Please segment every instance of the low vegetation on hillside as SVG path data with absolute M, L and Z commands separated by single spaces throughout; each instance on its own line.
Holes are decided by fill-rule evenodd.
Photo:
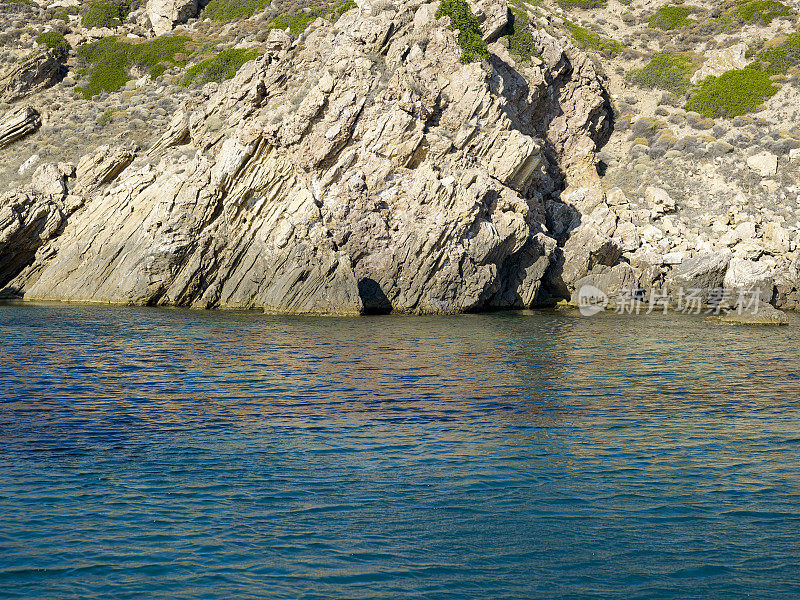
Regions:
M 741 2 L 730 10 L 730 15 L 739 20 L 748 23 L 762 23 L 769 26 L 773 20 L 778 17 L 789 17 L 793 15 L 792 9 L 785 4 L 776 0 L 748 0 L 750 1 Z
M 630 73 L 629 78 L 633 83 L 643 88 L 652 89 L 662 89 L 681 96 L 688 91 L 691 85 L 691 77 L 698 66 L 691 58 L 680 54 L 660 53 L 653 56 L 647 65 Z
M 189 69 L 181 80 L 181 84 L 185 86 L 193 84 L 203 84 L 211 82 L 220 82 L 232 78 L 245 63 L 258 57 L 259 50 L 251 48 L 230 48 L 204 60 Z
M 509 22 L 506 32 L 506 37 L 508 41 L 508 47 L 511 54 L 520 58 L 524 61 L 529 61 L 534 57 L 541 58 L 535 46 L 534 39 L 530 29 L 531 24 L 527 12 L 520 7 L 511 5 L 509 9 Z
M 87 28 L 102 27 L 114 28 L 120 25 L 131 11 L 136 5 L 132 0 L 91 0 L 83 5 L 81 20 L 82 25 Z
M 769 75 L 757 66 L 752 66 L 744 69 L 727 71 L 718 77 L 711 76 L 705 79 L 699 88 L 688 101 L 686 105 L 687 110 L 695 111 L 709 117 L 723 117 L 730 118 L 748 113 L 757 110 L 766 99 L 777 93 L 778 88 L 771 80 Z
M 776 40 L 767 47 L 756 54 L 755 59 L 761 66 L 764 71 L 771 75 L 785 75 L 794 69 L 800 68 L 800 33 L 795 33 L 783 39 Z
M 568 31 L 571 35 L 576 45 L 581 48 L 603 52 L 613 55 L 624 50 L 624 45 L 610 38 L 604 37 L 594 31 L 576 24 L 566 19 L 564 23 Z
M 645 65 L 628 73 L 627 79 L 640 88 L 664 90 L 688 99 L 684 108 L 711 117 L 733 117 L 762 109 L 765 101 L 776 93 L 781 83 L 797 72 L 800 65 L 800 33 L 780 36 L 772 40 L 759 37 L 747 41 L 752 45 L 747 55 L 751 62 L 746 68 L 730 71 L 718 77 L 710 77 L 696 85 L 691 84 L 691 75 L 702 65 L 703 57 L 695 53 L 701 44 L 714 49 L 721 34 L 730 35 L 742 31 L 744 27 L 766 27 L 781 19 L 797 21 L 798 15 L 790 6 L 778 0 L 722 0 L 711 9 L 676 1 L 644 15 L 644 24 L 658 36 L 663 50 L 652 55 Z M 628 12 L 627 25 L 636 24 Z M 642 32 L 639 39 L 644 43 L 646 34 Z
M 208 18 L 215 21 L 226 22 L 230 22 L 235 20 L 248 18 L 265 9 L 269 6 L 271 0 L 212 0 L 206 6 L 201 14 L 201 18 Z
M 716 33 L 737 31 L 746 25 L 769 25 L 777 18 L 793 19 L 796 15 L 791 7 L 777 0 L 721 0 L 717 6 L 710 10 L 697 6 L 682 4 L 665 5 L 658 8 L 647 21 L 650 28 L 673 32 L 679 31 L 692 32 L 698 35 L 712 35 Z
M 446 16 L 450 17 L 451 23 L 451 29 L 459 31 L 458 41 L 462 49 L 461 63 L 469 63 L 484 60 L 490 60 L 491 56 L 483 39 L 477 19 L 465 0 L 442 0 L 435 16 L 439 18 Z
M 648 25 L 652 28 L 657 28 L 667 31 L 676 29 L 691 24 L 692 20 L 688 18 L 697 8 L 688 6 L 676 6 L 669 5 L 660 7 L 656 13 L 648 20 Z
M 606 5 L 607 0 L 558 0 L 558 3 L 563 7 L 568 9 L 571 8 L 580 8 L 584 9 L 599 8 Z
M 56 31 L 50 31 L 38 35 L 36 38 L 37 45 L 50 49 L 58 59 L 63 61 L 66 60 L 71 49 L 71 46 L 62 34 Z
M 283 29 L 289 27 L 292 31 L 292 35 L 299 35 L 316 17 L 323 17 L 333 21 L 337 20 L 343 12 L 356 6 L 354 0 L 336 0 L 332 1 L 318 0 L 309 2 L 292 2 L 281 5 L 282 14 L 276 15 L 272 20 L 276 27 Z M 212 0 L 206 6 L 201 14 L 201 18 L 206 18 L 220 22 L 229 22 L 241 19 L 246 19 L 269 8 L 275 4 L 270 0 Z
M 161 75 L 171 66 L 183 66 L 187 63 L 186 44 L 192 41 L 190 37 L 176 35 L 156 38 L 142 43 L 129 43 L 115 36 L 104 38 L 95 42 L 79 46 L 77 50 L 78 66 L 78 73 L 83 76 L 85 83 L 80 89 L 86 98 L 90 98 L 102 92 L 116 91 L 125 85 L 131 78 L 131 69 L 135 67 L 155 78 Z

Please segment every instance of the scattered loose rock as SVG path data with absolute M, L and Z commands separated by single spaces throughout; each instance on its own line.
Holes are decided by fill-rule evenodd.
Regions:
M 754 155 L 747 158 L 747 164 L 749 168 L 763 177 L 768 177 L 774 175 L 778 172 L 778 157 L 770 153 L 763 152 Z
M 645 192 L 645 200 L 651 211 L 654 218 L 657 218 L 666 214 L 674 212 L 676 208 L 675 202 L 666 191 L 660 188 L 649 186 Z

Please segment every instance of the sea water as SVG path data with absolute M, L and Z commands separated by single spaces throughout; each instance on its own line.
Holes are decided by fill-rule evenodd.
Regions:
M 443 317 L 293 318 L 244 313 L 65 305 L 0 305 L 0 598 L 108 598 L 465 599 L 545 598 L 794 599 L 800 597 L 800 319 L 783 328 L 730 327 L 703 323 L 701 316 L 638 316 L 513 313 Z

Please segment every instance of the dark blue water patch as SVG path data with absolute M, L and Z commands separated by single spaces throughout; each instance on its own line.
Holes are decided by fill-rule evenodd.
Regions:
M 0 310 L 0 595 L 4 598 L 626 598 L 796 598 L 800 592 L 800 507 L 800 384 L 797 377 L 797 319 L 786 329 L 721 328 L 688 317 L 584 318 L 552 313 L 425 318 L 309 319 L 173 310 L 69 306 L 2 306 Z

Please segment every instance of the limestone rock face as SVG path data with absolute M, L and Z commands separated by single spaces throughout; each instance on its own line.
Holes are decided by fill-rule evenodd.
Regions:
M 570 303 L 577 306 L 580 304 L 579 291 L 586 286 L 591 286 L 600 290 L 604 293 L 612 304 L 616 304 L 619 298 L 629 298 L 638 291 L 640 283 L 635 269 L 625 262 L 611 267 L 604 266 L 594 269 L 593 273 L 577 281 Z
M 163 35 L 170 32 L 178 24 L 184 23 L 189 19 L 198 15 L 199 5 L 198 0 L 147 0 L 146 10 L 151 24 L 156 35 Z
M 334 24 L 318 18 L 297 41 L 280 31 L 271 31 L 265 55 L 243 67 L 232 81 L 203 88 L 203 93 L 142 158 L 132 148 L 101 148 L 80 160 L 70 191 L 58 237 L 26 240 L 37 255 L 17 272 L 0 279 L 0 286 L 23 298 L 263 309 L 276 312 L 353 314 L 391 310 L 415 313 L 447 313 L 537 305 L 555 256 L 574 252 L 582 262 L 568 277 L 574 282 L 595 265 L 613 265 L 620 253 L 611 239 L 616 221 L 603 202 L 595 163 L 596 143 L 608 126 L 609 114 L 602 81 L 590 61 L 545 32 L 534 32 L 542 64 L 515 68 L 504 47 L 494 43 L 491 70 L 478 63 L 461 65 L 457 34 L 434 16 L 436 4 L 417 1 L 379 5 L 363 0 Z M 571 194 L 561 204 L 567 212 L 594 205 L 592 228 L 562 250 L 547 225 L 554 198 L 565 185 Z
M 33 173 L 31 184 L 32 189 L 41 194 L 52 196 L 62 197 L 67 193 L 66 178 L 64 173 L 55 165 L 50 163 L 46 163 L 39 166 Z
M 562 296 L 568 298 L 582 285 L 588 283 L 585 278 L 589 275 L 607 271 L 602 267 L 611 267 L 617 263 L 621 255 L 622 251 L 608 234 L 603 232 L 597 224 L 591 221 L 578 228 L 572 233 L 554 262 L 554 267 L 550 273 L 550 286 Z
M 37 53 L 11 68 L 0 76 L 0 100 L 9 103 L 22 99 L 28 95 L 52 86 L 61 80 L 65 71 L 64 67 L 50 51 Z
M 493 42 L 501 35 L 508 23 L 508 3 L 504 0 L 500 1 L 494 0 L 471 0 L 469 4 L 478 21 L 483 33 L 483 39 L 488 42 Z
M 39 112 L 30 107 L 24 106 L 13 110 L 6 114 L 0 121 L 0 148 L 3 148 L 24 137 L 36 131 L 41 125 L 41 118 Z
M 778 158 L 773 154 L 766 152 L 762 152 L 746 158 L 748 167 L 763 177 L 771 176 L 776 174 L 778 170 Z
M 778 256 L 788 253 L 791 249 L 791 232 L 777 223 L 772 222 L 764 225 L 762 232 L 763 235 L 764 245 L 766 251 Z
M 692 295 L 697 296 L 705 303 L 711 301 L 716 290 L 722 289 L 731 258 L 729 253 L 725 252 L 700 254 L 688 259 L 671 271 L 667 282 L 670 293 L 673 298 Z
M 63 224 L 65 211 L 62 199 L 30 190 L 26 192 L 11 192 L 0 197 L 0 281 L 6 281 L 33 261 L 37 251 L 44 243 L 52 238 Z M 0 297 L 14 294 L 16 290 L 12 286 L 0 293 Z
M 124 146 L 111 147 L 107 146 L 100 146 L 92 154 L 84 156 L 79 162 L 76 169 L 77 186 L 75 191 L 82 192 L 90 192 L 98 190 L 105 184 L 113 180 L 127 167 L 132 163 L 136 154 L 135 148 Z
M 692 76 L 691 81 L 694 85 L 701 82 L 709 76 L 718 76 L 729 70 L 742 69 L 748 65 L 749 61 L 746 57 L 746 53 L 748 47 L 746 43 L 740 43 L 729 47 L 717 50 L 711 52 L 709 57 L 703 65 Z
M 735 257 L 731 260 L 723 281 L 724 289 L 730 293 L 730 303 L 734 305 L 752 300 L 758 297 L 758 304 L 769 304 L 772 299 L 774 287 L 774 275 L 771 268 L 763 262 L 752 261 Z

